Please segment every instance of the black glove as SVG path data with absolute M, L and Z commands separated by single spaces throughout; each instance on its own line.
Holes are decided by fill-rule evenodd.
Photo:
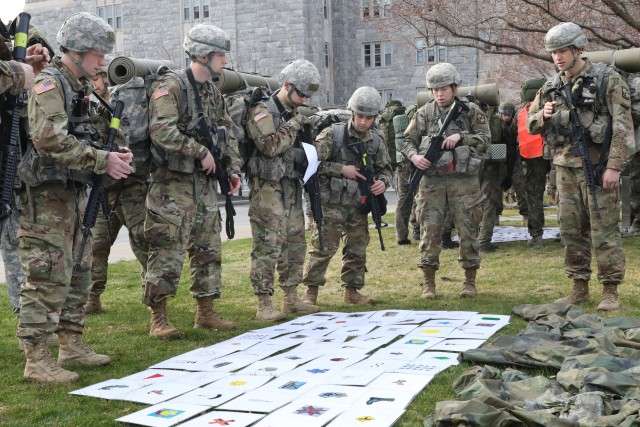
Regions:
M 509 190 L 512 186 L 512 176 L 508 175 L 502 180 L 500 186 L 504 192 L 505 191 Z

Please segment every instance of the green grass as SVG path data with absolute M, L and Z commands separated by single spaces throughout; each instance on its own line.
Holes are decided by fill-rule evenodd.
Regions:
M 223 298 L 216 303 L 216 310 L 226 318 L 236 322 L 239 328 L 233 332 L 217 333 L 192 329 L 196 305 L 188 292 L 189 282 L 185 269 L 176 298 L 169 301 L 170 321 L 185 334 L 182 340 L 164 342 L 148 337 L 149 312 L 141 303 L 139 268 L 135 261 L 120 262 L 111 266 L 108 286 L 103 298 L 105 313 L 88 317 L 85 338 L 97 351 L 110 355 L 113 360 L 109 366 L 73 368 L 81 375 L 78 383 L 67 385 L 41 385 L 23 380 L 24 356 L 18 349 L 15 335 L 17 320 L 12 316 L 5 289 L 0 290 L 0 343 L 2 350 L 0 369 L 0 426 L 117 426 L 113 419 L 144 408 L 139 404 L 68 395 L 70 391 L 112 378 L 120 378 L 145 369 L 151 365 L 187 351 L 223 341 L 248 330 L 268 326 L 254 320 L 257 302 L 251 291 L 248 274 L 251 243 L 249 239 L 223 243 Z M 378 301 L 373 309 L 466 310 L 497 314 L 510 314 L 512 307 L 526 303 L 548 303 L 567 293 L 571 286 L 563 271 L 563 250 L 560 243 L 545 241 L 545 248 L 539 251 L 530 250 L 524 242 L 499 243 L 500 251 L 483 255 L 477 282 L 479 294 L 475 300 L 458 298 L 464 275 L 457 262 L 457 251 L 442 251 L 440 270 L 437 275 L 438 300 L 426 301 L 420 299 L 422 275 L 416 267 L 419 251 L 417 245 L 396 246 L 395 231 L 392 227 L 383 230 L 386 252 L 380 251 L 376 232 L 372 230 L 365 293 Z M 423 418 L 434 410 L 436 402 L 456 398 L 450 384 L 471 365 L 461 364 L 437 376 L 413 402 L 396 426 L 421 426 Z M 627 260 L 627 282 L 620 287 L 623 309 L 605 317 L 638 316 L 640 312 L 638 278 L 640 274 L 638 262 L 640 237 L 623 239 Z M 343 306 L 339 284 L 339 255 L 331 263 L 327 285 L 321 291 L 319 301 L 323 311 L 358 311 L 364 308 Z M 592 303 L 582 306 L 585 311 L 594 312 L 600 296 L 600 288 L 595 279 L 591 281 Z M 511 323 L 497 334 L 515 334 L 525 327 L 525 321 L 513 317 Z M 518 220 L 503 221 L 501 225 L 520 225 Z M 393 223 L 393 215 L 386 215 L 385 220 Z M 514 216 L 518 213 L 510 210 L 503 215 Z M 550 374 L 544 371 L 531 371 L 532 374 Z M 281 294 L 278 290 L 276 300 L 280 305 Z

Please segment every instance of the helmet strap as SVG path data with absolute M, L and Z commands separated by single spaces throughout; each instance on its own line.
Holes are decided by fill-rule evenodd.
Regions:
M 92 77 L 81 64 L 84 58 L 85 52 L 79 52 L 73 51 L 74 52 L 78 55 L 78 59 L 75 59 L 71 54 L 72 51 L 70 51 L 65 52 L 65 53 L 69 59 L 73 62 L 77 70 L 78 70 L 81 75 L 81 77 L 84 77 L 88 79 L 92 79 L 93 75 Z
M 567 69 L 564 71 L 573 69 L 575 66 L 579 57 L 577 54 L 578 49 L 574 46 L 570 46 L 570 48 L 572 52 L 573 59 L 571 63 L 567 68 Z
M 215 54 L 214 52 L 211 52 L 207 54 L 206 58 L 207 58 L 206 62 L 205 62 L 198 60 L 196 55 L 190 55 L 191 60 L 196 63 L 206 68 L 209 72 L 211 76 L 212 77 L 216 77 L 220 75 L 220 73 L 214 72 L 214 71 L 211 67 L 210 63 L 212 59 Z

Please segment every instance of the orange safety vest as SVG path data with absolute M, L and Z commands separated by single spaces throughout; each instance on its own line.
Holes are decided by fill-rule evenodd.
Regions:
M 532 103 L 531 102 L 521 108 L 518 114 L 518 140 L 520 153 L 522 158 L 536 158 L 542 156 L 543 146 L 543 141 L 541 135 L 537 134 L 533 135 L 527 131 L 526 123 L 526 119 L 528 115 L 528 111 Z

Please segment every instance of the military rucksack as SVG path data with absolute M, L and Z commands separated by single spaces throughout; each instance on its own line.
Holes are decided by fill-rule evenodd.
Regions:
M 405 114 L 406 110 L 400 101 L 396 100 L 391 100 L 387 102 L 384 110 L 380 116 L 378 125 L 384 136 L 392 166 L 396 166 L 402 159 L 402 157 L 398 157 L 395 142 L 395 131 L 393 122 L 393 118 L 398 115 Z

